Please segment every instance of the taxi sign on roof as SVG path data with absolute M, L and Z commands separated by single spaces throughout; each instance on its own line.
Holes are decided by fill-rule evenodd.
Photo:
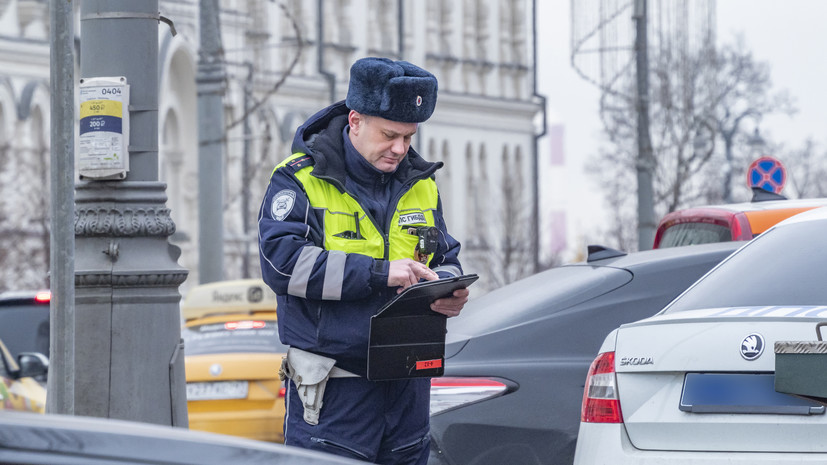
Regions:
M 185 320 L 203 317 L 209 315 L 233 313 L 249 313 L 257 311 L 276 311 L 276 295 L 261 279 L 247 279 L 216 282 L 198 286 L 189 291 L 182 304 L 182 312 Z

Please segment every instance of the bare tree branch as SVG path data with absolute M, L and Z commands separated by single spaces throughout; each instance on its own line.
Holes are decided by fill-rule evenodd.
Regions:
M 689 204 L 719 202 L 727 195 L 727 186 L 733 184 L 730 167 L 738 161 L 736 154 L 748 154 L 744 126 L 749 119 L 757 121 L 766 114 L 777 113 L 793 114 L 795 107 L 787 92 L 773 92 L 768 65 L 755 60 L 739 39 L 717 52 L 709 46 L 692 52 L 682 49 L 672 49 L 668 41 L 662 41 L 650 53 L 651 72 L 650 129 L 656 162 L 654 183 L 656 212 L 661 215 Z M 634 250 L 634 230 L 637 222 L 629 211 L 635 208 L 633 197 L 636 149 L 636 108 L 631 100 L 604 93 L 601 97 L 601 122 L 610 145 L 598 155 L 596 166 L 615 166 L 626 173 L 598 173 L 611 208 L 628 210 L 616 211 L 612 231 L 615 246 Z M 719 136 L 724 144 L 717 144 Z

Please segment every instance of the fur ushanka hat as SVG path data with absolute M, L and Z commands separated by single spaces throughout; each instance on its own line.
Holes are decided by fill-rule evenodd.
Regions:
M 394 61 L 386 58 L 368 57 L 357 60 L 351 67 L 349 88 L 346 100 L 347 107 L 360 113 L 384 118 L 393 121 L 409 123 L 420 123 L 426 121 L 432 114 L 436 105 L 438 84 L 434 75 L 427 71 L 406 61 Z

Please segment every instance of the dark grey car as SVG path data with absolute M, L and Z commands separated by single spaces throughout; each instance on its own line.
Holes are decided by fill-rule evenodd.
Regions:
M 356 465 L 363 462 L 294 447 L 179 428 L 112 419 L 15 412 L 4 412 L 0 417 L 0 463 L 22 465 L 46 464 L 55 465 L 130 464 L 139 465 L 225 465 L 229 464 L 248 465 L 258 464 L 311 465 Z
M 621 324 L 652 316 L 696 280 L 744 243 L 726 242 L 648 251 L 616 256 L 610 250 L 598 252 L 587 262 L 553 268 L 499 289 L 470 302 L 459 317 L 448 320 L 445 377 L 433 379 L 431 394 L 431 454 L 428 465 L 571 464 L 579 426 L 583 389 L 588 369 L 607 333 Z

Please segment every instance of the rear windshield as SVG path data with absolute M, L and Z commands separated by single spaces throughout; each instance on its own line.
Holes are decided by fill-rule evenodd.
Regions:
M 750 306 L 812 306 L 827 305 L 827 237 L 824 220 L 792 224 L 764 233 L 759 239 L 750 243 L 665 309 L 664 314 L 689 310 L 707 308 Z
M 21 301 L 0 303 L 0 337 L 14 357 L 22 352 L 38 352 L 48 356 L 50 340 L 49 311 L 49 303 L 38 303 L 33 300 L 26 303 Z
M 481 334 L 544 317 L 571 307 L 611 291 L 628 283 L 632 278 L 632 274 L 626 270 L 607 266 L 575 265 L 568 265 L 547 270 L 498 289 L 469 302 L 459 317 L 448 319 L 449 327 L 461 327 L 464 335 Z
M 185 344 L 185 355 L 193 355 L 227 353 L 283 353 L 287 352 L 287 347 L 280 343 L 277 331 L 276 322 L 271 320 L 239 320 L 190 326 L 182 329 L 182 334 Z
M 720 242 L 732 241 L 732 233 L 728 227 L 718 224 L 695 222 L 676 224 L 665 230 L 658 247 L 661 248 Z

